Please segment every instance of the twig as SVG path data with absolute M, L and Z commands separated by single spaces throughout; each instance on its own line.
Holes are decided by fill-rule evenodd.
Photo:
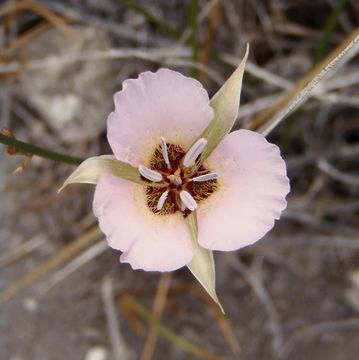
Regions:
M 73 7 L 65 5 L 62 1 L 48 0 L 41 0 L 44 4 L 53 10 L 67 17 L 77 21 L 94 25 L 103 29 L 110 33 L 114 34 L 124 39 L 128 39 L 144 45 L 148 45 L 151 41 L 145 31 L 141 31 L 122 24 L 121 23 L 112 21 L 107 18 L 106 19 L 102 19 L 96 16 L 94 16 L 88 13 L 83 9 L 77 10 Z
M 30 253 L 42 245 L 46 242 L 46 238 L 41 234 L 38 234 L 40 235 L 35 236 L 29 240 L 14 248 L 5 253 L 0 256 L 0 268 L 3 267 L 7 266 L 14 262 Z
M 71 39 L 76 39 L 76 35 L 67 24 L 65 20 L 51 11 L 45 6 L 39 2 L 32 0 L 24 0 L 20 2 L 12 1 L 8 1 L 8 3 L 0 9 L 0 16 L 6 15 L 8 13 L 14 13 L 12 12 L 31 10 L 39 14 L 44 17 L 47 21 L 51 23 L 61 30 L 66 35 Z
M 6 301 L 23 289 L 35 281 L 40 277 L 66 261 L 87 247 L 102 236 L 102 234 L 98 227 L 96 226 L 69 244 L 58 251 L 58 252 L 42 262 L 29 272 L 25 274 L 0 292 L 0 303 Z
M 310 228 L 322 231 L 336 233 L 340 231 L 342 235 L 346 234 L 351 236 L 352 235 L 357 234 L 357 231 L 345 225 L 339 225 L 336 223 L 324 221 L 321 217 L 316 216 L 313 211 L 309 211 L 303 212 L 303 209 L 299 209 L 301 210 L 291 208 L 287 208 L 282 215 L 282 218 L 294 221 L 309 228 Z M 293 234 L 290 235 L 293 236 Z
M 145 7 L 128 0 L 120 0 L 120 1 L 124 6 L 129 8 L 140 14 L 146 18 L 148 22 L 154 25 L 163 30 L 169 34 L 173 36 L 177 36 L 179 31 L 168 22 L 156 16 Z
M 330 39 L 339 21 L 340 15 L 345 6 L 346 6 L 347 0 L 339 0 L 334 7 L 328 18 L 324 27 L 324 33 L 323 37 L 320 42 L 314 56 L 314 62 L 315 64 L 321 60 L 324 55 L 328 45 Z
M 29 71 L 43 71 L 44 68 L 56 66 L 63 66 L 79 62 L 96 61 L 110 59 L 128 59 L 135 58 L 155 62 L 160 62 L 164 60 L 178 57 L 189 56 L 189 52 L 188 49 L 181 47 L 171 47 L 166 49 L 160 48 L 145 49 L 135 48 L 137 49 L 129 48 L 113 49 L 93 51 L 85 51 L 62 55 L 64 56 L 50 56 L 40 59 L 29 60 L 24 67 L 24 64 L 17 61 L 11 62 L 4 64 L 0 64 L 0 74 Z
M 155 297 L 153 305 L 152 313 L 155 318 L 160 322 L 165 307 L 170 286 L 171 282 L 171 273 L 165 273 L 161 275 L 157 288 L 157 291 Z M 153 357 L 158 336 L 158 329 L 151 323 L 147 336 L 140 360 L 151 360 Z
M 291 82 L 279 76 L 274 74 L 267 70 L 263 68 L 258 66 L 251 62 L 247 62 L 246 67 L 246 71 L 252 75 L 258 78 L 267 82 L 268 83 L 283 89 L 291 89 L 293 85 Z M 226 54 L 223 58 L 225 61 L 235 66 L 238 64 L 238 58 L 237 61 L 234 57 L 227 55 Z
M 328 82 L 325 82 L 319 87 L 312 92 L 311 96 L 317 99 L 322 103 L 334 105 L 344 105 L 348 106 L 359 107 L 359 97 L 355 96 L 349 96 L 333 92 L 329 93 L 329 90 L 340 87 L 346 87 L 355 84 L 359 81 L 359 76 L 353 74 L 350 80 L 348 76 L 340 77 L 337 83 L 334 78 L 327 87 Z M 280 98 L 280 94 L 276 93 L 275 95 L 263 96 L 251 102 L 240 106 L 238 115 L 234 126 L 237 127 L 241 119 L 251 116 L 272 107 Z M 294 87 L 293 83 L 273 73 L 250 62 L 246 62 L 246 71 L 255 77 L 275 86 L 288 91 Z M 239 62 L 235 56 L 226 54 L 221 58 L 224 62 L 237 67 Z M 250 127 L 252 123 L 247 121 L 244 125 L 246 127 Z
M 359 82 L 359 73 L 355 72 L 355 68 L 352 69 L 348 66 L 346 73 L 340 76 L 336 76 L 329 80 L 325 82 L 325 91 L 327 92 L 334 89 L 342 88 L 347 87 L 358 84 Z
M 354 26 L 351 22 L 348 12 L 347 13 L 343 12 L 341 12 L 339 16 L 339 21 L 342 29 L 347 33 L 353 32 Z M 334 9 L 337 5 L 337 0 L 327 0 L 327 3 Z
M 7 86 L 5 85 L 0 91 L 0 100 L 1 104 L 0 109 L 1 107 L 0 114 L 0 128 L 7 127 L 10 121 L 10 109 L 12 97 L 10 92 Z
M 126 305 L 143 318 L 146 322 L 150 324 L 156 328 L 160 334 L 166 338 L 178 347 L 187 352 L 196 358 L 210 360 L 223 359 L 223 357 L 216 355 L 211 354 L 207 352 L 201 348 L 195 345 L 189 341 L 178 335 L 156 319 L 147 309 L 132 296 L 128 294 L 124 294 L 122 297 L 122 301 L 126 303 Z
M 239 358 L 241 347 L 232 328 L 231 324 L 229 320 L 226 316 L 221 310 L 216 303 L 214 303 L 207 293 L 199 283 L 195 283 L 187 289 L 193 291 L 195 295 L 199 297 L 203 302 L 207 304 L 213 315 L 224 337 L 236 358 L 238 360 Z
M 253 6 L 253 9 L 255 12 L 263 29 L 262 34 L 265 40 L 274 51 L 278 46 L 277 46 L 278 42 L 276 38 L 276 35 L 271 17 L 269 16 L 267 11 L 263 2 L 249 2 L 249 4 Z
M 118 317 L 113 299 L 114 296 L 113 291 L 113 284 L 111 278 L 104 278 L 102 282 L 101 290 L 102 298 L 104 305 L 110 339 L 112 345 L 114 358 L 116 360 L 126 360 L 128 357 L 128 351 L 121 333 Z
M 287 359 L 290 354 L 297 343 L 309 338 L 314 338 L 326 333 L 331 332 L 348 331 L 359 330 L 359 318 L 350 318 L 352 319 L 338 320 L 340 321 L 325 322 L 319 323 L 297 331 L 290 338 L 285 344 L 280 351 L 279 356 L 280 359 Z
M 347 236 L 340 236 L 333 234 L 335 235 L 327 236 L 320 235 L 316 236 L 311 236 L 310 239 L 314 246 L 333 247 L 341 248 L 354 249 L 359 249 L 359 236 L 355 236 L 351 238 Z
M 212 9 L 209 17 L 208 24 L 205 37 L 202 48 L 200 52 L 199 62 L 204 65 L 208 66 L 208 63 L 210 58 L 211 50 L 215 36 L 216 35 L 219 22 L 222 9 L 222 3 L 220 0 Z M 199 78 L 202 84 L 206 85 L 208 80 L 207 75 L 202 73 Z
M 335 88 L 342 87 L 347 87 L 355 84 L 359 82 L 359 75 L 353 74 L 343 76 L 340 78 L 335 78 L 330 81 L 324 82 L 313 91 L 311 96 L 319 100 L 324 103 L 335 104 L 341 104 L 359 107 L 359 96 L 349 96 L 329 91 Z M 275 74 L 250 62 L 247 62 L 246 67 L 246 72 L 250 73 L 253 76 L 279 88 L 286 90 L 291 90 L 295 85 L 291 82 Z M 222 58 L 224 62 L 234 66 L 238 66 L 239 60 L 232 55 L 225 54 Z M 279 93 L 276 98 L 277 99 L 281 98 L 280 97 Z M 256 101 L 260 101 L 264 98 L 262 98 Z
M 307 99 L 311 94 L 314 88 L 324 77 L 333 72 L 335 68 L 350 60 L 355 55 L 359 49 L 359 28 L 358 28 L 346 39 L 331 53 L 312 70 L 297 83 L 293 89 L 289 91 L 282 97 L 278 100 L 274 106 L 258 115 L 249 125 L 248 128 L 258 130 L 266 136 L 290 113 Z
M 240 120 L 251 116 L 267 108 L 273 104 L 278 98 L 280 94 L 273 94 L 275 95 L 264 96 L 257 99 L 253 101 L 240 106 L 237 118 L 234 126 L 238 125 L 239 121 Z
M 221 1 L 222 0 L 209 0 L 211 1 L 207 2 L 205 6 L 203 6 L 200 12 L 196 18 L 197 27 L 211 12 L 213 7 L 217 5 L 217 3 Z M 182 34 L 179 39 L 177 43 L 177 45 L 181 45 L 186 43 L 191 35 L 191 31 L 192 31 L 191 27 L 187 27 Z
M 347 201 L 338 202 L 327 204 L 329 205 L 325 207 L 325 213 L 328 214 L 334 214 L 332 215 L 339 214 L 354 213 L 359 211 L 359 200 L 349 200 Z
M 269 318 L 270 330 L 272 334 L 272 350 L 276 355 L 282 346 L 283 342 L 283 334 L 282 327 L 280 321 L 279 315 L 271 298 L 260 279 L 251 271 L 237 258 L 233 255 L 228 256 L 229 264 L 242 275 L 249 284 L 255 293 L 262 304 Z
M 330 164 L 328 161 L 324 160 L 319 160 L 317 164 L 320 170 L 335 180 L 351 186 L 358 187 L 359 185 L 359 177 L 354 175 L 346 174 L 340 171 Z
M 197 19 L 199 11 L 199 0 L 190 0 L 187 9 L 188 28 L 191 29 L 190 35 L 188 41 L 188 43 L 192 50 L 191 58 L 193 62 L 197 62 L 199 58 L 199 49 L 200 47 L 198 35 L 198 24 Z M 189 71 L 192 77 L 197 77 L 198 73 L 197 68 L 193 68 Z
M 210 68 L 203 64 L 182 58 L 169 58 L 168 60 L 164 60 L 163 63 L 166 64 L 172 65 L 179 66 L 191 67 L 197 69 L 206 74 L 219 86 L 222 86 L 225 81 L 225 79 L 214 70 Z
M 108 249 L 108 244 L 104 241 L 99 241 L 99 242 L 90 247 L 81 253 L 65 266 L 61 268 L 51 276 L 49 280 L 42 286 L 42 291 L 45 292 L 49 291 L 52 287 L 57 285 L 81 267 L 97 257 L 103 253 Z

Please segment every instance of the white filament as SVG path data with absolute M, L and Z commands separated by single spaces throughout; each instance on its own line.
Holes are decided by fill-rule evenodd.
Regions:
M 183 165 L 186 167 L 190 167 L 194 165 L 196 160 L 198 157 L 203 151 L 207 143 L 207 139 L 201 138 L 200 139 L 196 141 L 188 151 L 185 156 L 183 160 Z
M 165 139 L 166 138 L 161 137 L 160 142 L 161 149 L 162 151 L 162 155 L 164 160 L 168 167 L 170 167 L 170 163 L 169 161 L 167 145 Z
M 157 206 L 157 210 L 161 210 L 163 208 L 164 204 L 168 197 L 169 192 L 168 190 L 164 192 L 163 192 L 158 201 Z
M 155 182 L 159 182 L 162 181 L 162 175 L 159 173 L 142 165 L 141 164 L 138 168 L 139 172 L 142 176 L 148 180 Z
M 193 211 L 197 208 L 197 204 L 195 200 L 190 193 L 184 190 L 183 190 L 179 192 L 180 197 L 181 201 L 182 201 L 183 205 L 191 211 Z
M 190 180 L 197 182 L 203 182 L 217 179 L 218 177 L 218 173 L 209 173 L 207 174 L 201 175 L 193 178 Z

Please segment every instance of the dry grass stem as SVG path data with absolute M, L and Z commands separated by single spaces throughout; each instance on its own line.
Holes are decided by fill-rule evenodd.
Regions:
M 114 302 L 113 283 L 110 278 L 107 277 L 103 279 L 101 289 L 102 298 L 108 326 L 109 336 L 111 343 L 113 351 L 114 360 L 128 360 L 128 351 L 121 332 L 118 315 L 116 309 Z
M 206 360 L 219 360 L 224 358 L 222 356 L 214 355 L 209 353 L 205 350 L 180 336 L 166 326 L 155 318 L 150 312 L 132 296 L 128 294 L 122 296 L 128 307 L 130 307 L 133 311 L 139 315 L 148 323 L 152 326 L 156 328 L 161 335 L 171 342 L 175 346 L 192 355 L 193 357 Z
M 22 276 L 0 292 L 0 303 L 6 301 L 23 289 L 31 284 L 39 278 L 55 268 L 56 267 L 61 265 L 79 252 L 84 250 L 92 243 L 100 238 L 102 234 L 97 226 L 96 226 L 76 239 L 68 245 L 65 246 L 49 258 L 42 262 L 29 272 Z
M 161 318 L 164 311 L 171 282 L 172 277 L 172 273 L 166 273 L 161 275 L 158 284 L 157 289 L 154 300 L 152 311 L 153 316 L 159 321 L 161 321 Z M 157 340 L 158 336 L 158 331 L 155 326 L 151 325 L 148 331 L 145 343 L 142 352 L 140 360 L 152 360 L 154 355 Z
M 262 304 L 268 316 L 269 320 L 269 325 L 270 331 L 272 335 L 272 350 L 274 354 L 278 354 L 279 351 L 282 346 L 283 342 L 283 331 L 278 312 L 268 292 L 259 278 L 248 268 L 238 259 L 234 255 L 229 257 L 229 264 L 241 274 L 251 287 L 255 293 Z

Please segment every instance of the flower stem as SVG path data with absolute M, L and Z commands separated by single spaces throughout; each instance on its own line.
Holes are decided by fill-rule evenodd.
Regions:
M 59 153 L 40 147 L 12 138 L 4 135 L 0 133 L 0 143 L 10 146 L 14 147 L 18 150 L 45 158 L 64 163 L 75 165 L 79 165 L 84 159 L 63 154 Z

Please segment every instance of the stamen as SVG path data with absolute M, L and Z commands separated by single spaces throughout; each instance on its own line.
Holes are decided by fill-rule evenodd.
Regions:
M 218 173 L 209 173 L 207 174 L 202 175 L 192 178 L 191 180 L 195 182 L 203 182 L 217 179 L 218 177 Z
M 197 208 L 197 204 L 195 200 L 190 193 L 184 190 L 183 190 L 179 192 L 180 197 L 181 201 L 182 201 L 183 205 L 191 211 L 193 211 Z
M 165 138 L 161 137 L 160 142 L 161 149 L 162 151 L 162 155 L 164 160 L 168 167 L 168 168 L 172 167 L 170 165 L 168 154 L 167 144 L 166 143 Z
M 183 165 L 186 167 L 190 167 L 194 165 L 196 160 L 201 153 L 202 153 L 207 143 L 207 139 L 201 138 L 200 139 L 196 141 L 188 151 L 185 156 L 183 160 Z
M 158 207 L 156 207 L 158 211 L 162 209 L 164 205 L 164 204 L 168 197 L 169 192 L 168 190 L 164 192 L 163 192 L 158 201 L 157 206 Z
M 148 180 L 155 182 L 159 182 L 162 181 L 162 175 L 159 173 L 142 165 L 141 164 L 138 168 L 139 172 L 142 176 Z

